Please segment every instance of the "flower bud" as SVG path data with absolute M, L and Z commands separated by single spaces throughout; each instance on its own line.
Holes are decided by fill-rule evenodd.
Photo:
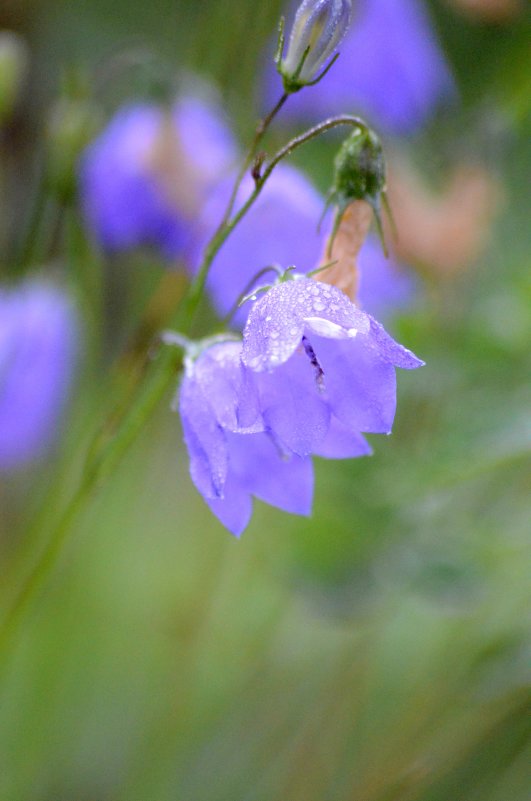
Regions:
M 328 256 L 332 252 L 334 241 L 347 208 L 356 201 L 363 201 L 371 207 L 384 251 L 387 255 L 381 219 L 381 206 L 383 201 L 385 209 L 389 212 L 386 196 L 386 169 L 382 146 L 378 136 L 368 127 L 360 125 L 343 143 L 335 159 L 334 181 L 328 197 L 328 203 L 334 203 L 337 207 L 333 229 L 328 243 Z
M 23 40 L 17 34 L 7 31 L 0 31 L 0 122 L 11 112 L 27 70 L 28 60 L 27 48 Z
M 285 91 L 291 94 L 319 79 L 319 73 L 333 55 L 347 31 L 352 17 L 352 0 L 303 0 L 297 11 L 290 37 L 287 53 L 280 63 L 279 70 L 283 78 Z
M 370 128 L 360 129 L 354 131 L 343 143 L 335 159 L 335 169 L 334 184 L 332 190 L 333 199 L 341 209 L 345 207 L 354 200 L 366 200 L 374 209 L 379 209 L 381 195 L 385 188 L 386 178 L 385 161 L 381 143 L 377 135 Z

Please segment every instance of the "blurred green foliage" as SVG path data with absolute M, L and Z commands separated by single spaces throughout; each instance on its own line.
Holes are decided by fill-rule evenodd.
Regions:
M 58 570 L 35 605 L 4 671 L 0 700 L 0 799 L 7 801 L 480 801 L 525 801 L 529 796 L 531 749 L 528 622 L 531 514 L 531 282 L 529 274 L 530 233 L 526 203 L 530 180 L 528 17 L 502 28 L 465 22 L 441 3 L 432 7 L 464 98 L 462 111 L 426 132 L 416 144 L 417 160 L 434 181 L 454 154 L 478 152 L 495 169 L 504 188 L 505 205 L 484 258 L 475 269 L 429 294 L 421 308 L 395 322 L 399 337 L 427 361 L 427 367 L 401 381 L 397 426 L 392 438 L 375 437 L 372 460 L 318 464 L 314 518 L 300 521 L 259 505 L 253 523 L 239 544 L 220 528 L 191 487 L 176 417 L 164 408 L 80 522 Z M 25 34 L 33 58 L 32 76 L 9 138 L 22 179 L 7 216 L 9 232 L 23 227 L 36 181 L 35 154 L 41 146 L 37 132 L 67 75 L 80 74 L 104 114 L 131 94 L 172 92 L 177 70 L 198 70 L 216 80 L 243 139 L 250 134 L 257 113 L 255 83 L 265 44 L 275 27 L 281 3 L 108 0 L 29 0 L 0 9 L 0 23 Z M 85 423 L 105 392 L 97 379 L 103 363 L 118 354 L 163 267 L 141 255 L 115 261 L 103 278 L 107 313 L 103 353 L 87 353 L 64 454 L 83 444 Z M 46 471 L 6 481 L 0 489 L 3 593 L 8 596 L 18 551 L 35 546 L 24 526 L 51 487 L 66 493 L 73 478 L 61 453 Z M 335 144 L 324 143 L 302 152 L 298 159 L 322 188 L 328 187 Z M 91 258 L 71 225 L 68 268 L 83 300 L 83 287 L 92 287 Z M 86 306 L 88 332 L 99 310 Z

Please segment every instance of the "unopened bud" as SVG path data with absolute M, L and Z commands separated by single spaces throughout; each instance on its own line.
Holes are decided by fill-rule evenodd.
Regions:
M 292 93 L 320 79 L 320 73 L 334 54 L 347 31 L 352 17 L 352 0 L 303 0 L 296 13 L 286 56 L 281 61 L 278 68 L 283 78 L 285 92 Z
M 28 65 L 28 55 L 27 48 L 22 38 L 13 32 L 5 31 L 0 31 L 0 121 L 9 115 L 13 107 L 25 77 Z
M 381 193 L 385 190 L 386 177 L 385 162 L 382 145 L 377 135 L 371 129 L 356 129 L 343 143 L 335 159 L 335 172 L 333 190 L 334 200 L 340 208 L 345 207 L 354 200 L 364 200 L 379 210 Z
M 329 195 L 329 202 L 333 202 L 337 207 L 336 220 L 330 243 L 331 248 L 343 215 L 350 204 L 356 201 L 365 201 L 373 210 L 379 235 L 385 251 L 381 219 L 382 198 L 386 205 L 385 191 L 386 187 L 386 168 L 382 145 L 378 136 L 369 128 L 361 125 L 344 141 L 335 159 L 334 165 L 335 169 L 333 185 Z

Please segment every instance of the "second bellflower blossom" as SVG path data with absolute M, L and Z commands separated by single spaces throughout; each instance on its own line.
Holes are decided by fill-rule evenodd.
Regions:
M 396 382 L 395 367 L 414 369 L 424 364 L 415 355 L 393 340 L 375 319 L 360 310 L 337 288 L 300 276 L 276 285 L 253 305 L 245 328 L 242 361 L 252 372 L 267 374 L 273 383 L 277 374 L 282 387 L 282 370 L 292 370 L 296 362 L 306 365 L 306 376 L 292 395 L 292 404 L 279 403 L 277 419 L 269 428 L 282 440 L 291 435 L 299 420 L 310 412 L 320 423 L 314 426 L 315 439 L 308 444 L 314 453 L 327 432 L 326 418 L 337 421 L 347 432 L 391 433 L 396 409 Z M 306 378 L 311 368 L 312 380 Z M 295 372 L 305 369 L 298 365 Z

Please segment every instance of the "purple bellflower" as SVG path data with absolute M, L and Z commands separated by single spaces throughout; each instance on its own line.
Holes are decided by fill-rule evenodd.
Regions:
M 356 308 L 340 290 L 299 275 L 274 286 L 252 306 L 242 341 L 212 344 L 195 360 L 188 355 L 178 401 L 193 482 L 213 512 L 227 528 L 238 536 L 248 524 L 252 511 L 252 495 L 290 513 L 309 515 L 313 488 L 312 455 L 333 459 L 354 458 L 372 453 L 361 432 L 390 433 L 396 409 L 396 366 L 411 370 L 423 364 L 418 358 L 393 340 L 373 318 Z
M 182 97 L 170 113 L 155 105 L 132 105 L 119 111 L 109 125 L 87 149 L 82 157 L 79 176 L 82 207 L 88 227 L 105 250 L 115 252 L 146 245 L 156 247 L 169 259 L 180 257 L 190 245 L 196 216 L 207 192 L 232 166 L 237 156 L 234 140 L 220 113 L 214 107 L 196 97 Z
M 383 131 L 390 134 L 406 135 L 421 127 L 440 103 L 451 98 L 455 90 L 451 73 L 434 34 L 427 11 L 422 0 L 356 0 L 353 24 L 340 47 L 340 58 L 328 75 L 315 87 L 299 92 L 291 98 L 284 111 L 286 117 L 313 122 L 348 109 L 353 112 L 362 113 Z M 280 92 L 280 81 L 272 67 L 267 74 L 267 101 L 272 103 Z
M 241 342 L 226 342 L 213 345 L 204 351 L 196 360 L 186 358 L 185 371 L 179 394 L 179 405 L 185 441 L 190 457 L 190 471 L 193 482 L 215 515 L 232 533 L 239 536 L 248 524 L 252 513 L 252 496 L 293 514 L 310 515 L 313 490 L 313 472 L 311 459 L 281 452 L 273 439 L 264 428 L 257 405 L 256 392 L 241 363 Z M 247 415 L 254 420 L 252 425 L 242 426 L 238 411 L 240 403 L 245 406 Z
M 245 328 L 242 361 L 250 370 L 262 375 L 270 394 L 274 396 L 276 384 L 281 395 L 285 381 L 284 372 L 290 376 L 289 383 L 296 388 L 291 392 L 291 404 L 281 401 L 275 409 L 275 418 L 269 413 L 269 427 L 283 444 L 303 456 L 307 450 L 315 453 L 333 425 L 357 437 L 361 433 L 391 433 L 396 409 L 396 384 L 395 367 L 414 369 L 424 364 L 415 355 L 394 341 L 374 318 L 360 310 L 337 288 L 298 275 L 292 279 L 277 284 L 253 305 Z M 297 435 L 304 417 L 313 419 L 305 440 Z M 296 386 L 290 375 L 297 376 Z
M 250 291 L 253 279 L 260 270 L 270 265 L 315 264 L 321 248 L 321 237 L 316 229 L 324 206 L 324 201 L 305 176 L 295 168 L 280 164 L 272 174 L 255 204 L 231 235 L 217 256 L 209 274 L 207 288 L 217 311 L 224 316 L 233 308 L 242 294 Z M 233 184 L 232 180 L 223 183 L 212 193 L 205 205 L 201 219 L 201 232 L 192 262 L 197 269 L 202 249 L 219 224 L 228 203 Z M 243 183 L 237 197 L 236 208 L 241 207 L 255 185 L 249 176 Z M 243 327 L 247 311 L 241 308 L 234 318 L 234 322 Z
M 76 347 L 77 327 L 73 309 L 64 294 L 58 289 L 44 283 L 32 282 L 15 289 L 0 289 L 0 471 L 12 470 L 41 456 L 55 437 L 68 392 Z

